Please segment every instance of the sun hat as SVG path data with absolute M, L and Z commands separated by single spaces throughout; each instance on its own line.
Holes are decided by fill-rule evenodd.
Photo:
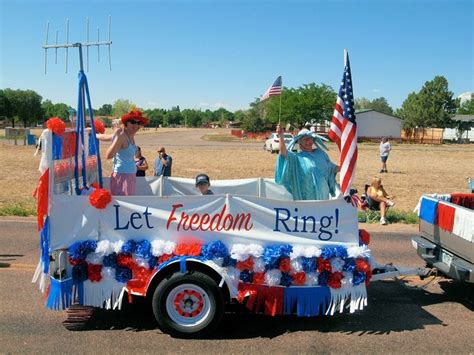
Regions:
M 197 185 L 204 183 L 210 184 L 210 180 L 208 175 L 204 174 L 200 174 L 196 176 L 195 185 L 195 186 L 199 186 Z
M 135 109 L 126 114 L 122 115 L 121 120 L 124 125 L 128 120 L 133 120 L 141 122 L 143 125 L 147 125 L 148 124 L 148 120 L 147 118 L 143 116 L 141 111 L 137 109 Z
M 305 128 L 302 128 L 289 144 L 287 149 L 290 151 L 292 150 L 294 146 L 298 143 L 300 139 L 307 136 L 311 137 L 316 146 L 320 148 L 325 150 L 329 150 L 325 144 L 326 143 L 323 143 L 328 141 L 328 139 L 313 132 Z

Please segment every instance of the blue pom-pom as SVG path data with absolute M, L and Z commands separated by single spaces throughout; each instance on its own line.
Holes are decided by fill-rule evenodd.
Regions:
M 292 276 L 288 273 L 282 273 L 281 279 L 280 280 L 280 284 L 283 286 L 289 287 L 292 284 L 293 280 Z
M 151 243 L 147 240 L 143 240 L 136 242 L 136 247 L 135 254 L 138 256 L 146 259 L 150 257 L 151 255 Z
M 85 242 L 84 240 L 82 247 L 84 252 L 86 256 L 90 253 L 95 251 L 97 247 L 97 241 L 91 240 L 86 240 Z
M 223 263 L 223 267 L 235 267 L 237 262 L 236 260 L 230 257 L 230 255 L 228 255 L 224 257 Z
M 363 272 L 355 271 L 353 274 L 353 284 L 356 286 L 361 284 L 365 282 L 366 276 L 367 275 Z
M 131 239 L 129 240 L 122 245 L 121 251 L 127 254 L 131 254 L 136 252 L 137 244 L 134 239 Z
M 247 268 L 240 273 L 240 280 L 242 280 L 244 282 L 251 283 L 253 280 L 253 274 L 254 273 L 250 272 Z
M 289 257 L 293 250 L 293 247 L 291 245 L 287 244 L 288 245 L 281 245 L 280 248 L 280 256 L 283 257 Z
M 103 257 L 103 266 L 106 267 L 110 267 L 115 268 L 117 265 L 117 254 L 114 252 L 110 254 Z
M 327 286 L 327 284 L 330 274 L 328 271 L 322 271 L 318 276 L 318 285 L 323 286 Z
M 81 282 L 87 280 L 88 278 L 87 263 L 80 263 L 82 264 L 75 265 L 72 269 L 72 277 L 74 281 L 79 281 Z
M 301 257 L 303 271 L 306 273 L 314 272 L 316 270 L 317 264 L 317 259 L 314 257 L 309 257 L 311 258 L 305 257 Z
M 117 267 L 116 269 L 116 273 L 115 277 L 118 282 L 125 283 L 131 279 L 132 277 L 132 273 L 131 269 L 124 267 Z
M 85 241 L 79 241 L 74 243 L 69 247 L 68 251 L 71 258 L 75 260 L 81 260 L 85 259 L 90 252 L 95 252 L 97 245 L 97 241 L 87 240 Z
M 265 268 L 268 270 L 271 269 L 278 268 L 279 264 L 279 260 L 281 256 L 280 246 L 268 246 L 264 248 L 263 259 L 265 264 Z
M 344 259 L 348 256 L 346 247 L 341 246 L 337 246 L 333 247 L 326 247 L 322 249 L 321 256 L 322 258 L 327 260 L 335 257 L 339 257 Z
M 345 263 L 343 267 L 343 271 L 353 272 L 355 269 L 355 259 L 353 258 L 347 258 L 346 260 L 345 258 Z
M 230 255 L 229 254 L 228 249 L 225 244 L 220 241 L 215 241 L 203 246 L 201 250 L 201 254 L 205 259 L 210 260 L 217 258 L 225 258 Z
M 150 256 L 152 257 L 149 257 L 148 262 L 150 270 L 155 268 L 158 262 L 158 258 L 154 256 Z

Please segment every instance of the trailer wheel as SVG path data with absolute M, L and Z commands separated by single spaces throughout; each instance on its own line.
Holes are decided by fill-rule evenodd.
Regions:
M 220 321 L 224 312 L 224 302 L 222 294 L 218 286 L 212 278 L 200 272 L 191 272 L 186 274 L 176 273 L 172 274 L 169 278 L 164 280 L 159 284 L 154 293 L 152 303 L 153 312 L 159 327 L 163 332 L 171 334 L 173 336 L 187 338 L 199 337 L 213 330 Z

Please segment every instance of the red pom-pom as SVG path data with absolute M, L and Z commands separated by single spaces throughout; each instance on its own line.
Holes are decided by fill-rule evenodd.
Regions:
M 332 288 L 341 288 L 341 280 L 343 279 L 343 275 L 342 272 L 334 272 L 329 275 L 329 279 L 328 280 L 327 285 Z
M 193 243 L 191 244 L 178 244 L 176 247 L 174 254 L 178 256 L 199 256 L 201 253 L 201 244 L 197 243 Z
M 299 273 L 295 273 L 292 275 L 293 279 L 293 284 L 296 285 L 301 286 L 305 284 L 306 278 L 306 273 L 304 272 L 297 272 Z
M 331 272 L 332 270 L 330 260 L 325 259 L 321 257 L 318 257 L 317 262 L 317 271 L 319 272 L 326 271 Z
M 370 242 L 370 235 L 366 230 L 362 229 L 360 229 L 359 232 L 359 239 L 362 244 L 368 245 Z
M 370 269 L 366 271 L 366 277 L 365 282 L 366 286 L 368 286 L 371 278 L 372 276 L 372 272 Z
M 93 282 L 100 282 L 102 278 L 101 272 L 102 270 L 102 265 L 100 264 L 88 264 L 87 268 L 88 270 L 88 278 Z
M 110 193 L 107 189 L 101 189 L 99 188 L 94 191 L 89 197 L 90 204 L 95 207 L 99 209 L 103 209 L 107 207 L 108 204 L 112 201 L 112 197 Z
M 53 117 L 46 121 L 47 128 L 55 134 L 57 135 L 61 135 L 64 133 L 66 126 L 64 122 L 59 118 L 57 117 Z
M 259 272 L 261 273 L 254 273 L 253 278 L 253 282 L 254 284 L 258 284 L 260 285 L 264 283 L 265 279 L 265 273 L 263 272 Z
M 241 271 L 246 270 L 252 271 L 253 270 L 254 262 L 252 257 L 250 257 L 246 259 L 247 260 L 237 262 L 236 264 L 236 268 Z
M 94 128 L 96 133 L 100 133 L 101 134 L 105 133 L 105 126 L 103 122 L 103 121 L 97 119 L 95 120 L 94 121 Z
M 117 256 L 117 263 L 118 265 L 123 267 L 127 267 L 131 269 L 135 267 L 136 265 L 131 255 L 122 253 L 119 253 Z
M 356 266 L 356 270 L 360 272 L 364 272 L 367 273 L 367 271 L 370 271 L 370 266 L 368 262 L 364 259 L 360 258 L 357 258 L 355 261 Z
M 149 277 L 153 270 L 149 270 L 148 268 L 141 266 L 139 266 L 135 264 L 133 268 L 132 267 L 133 278 L 136 279 L 143 281 L 146 281 Z
M 279 268 L 281 272 L 286 273 L 290 272 L 291 268 L 290 258 L 281 258 L 280 262 L 279 263 Z
M 79 264 L 85 263 L 85 260 L 81 259 L 73 259 L 70 255 L 68 258 L 69 263 L 73 266 L 74 266 L 81 265 Z
M 163 255 L 159 257 L 158 261 L 158 265 L 159 264 L 163 263 L 174 257 L 174 254 L 163 254 Z

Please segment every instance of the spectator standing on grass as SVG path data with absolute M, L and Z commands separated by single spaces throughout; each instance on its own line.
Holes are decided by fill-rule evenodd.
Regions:
M 367 202 L 370 209 L 379 210 L 381 215 L 380 224 L 384 225 L 388 224 L 386 217 L 386 213 L 388 210 L 388 208 L 394 206 L 394 202 L 392 200 L 393 196 L 390 196 L 385 190 L 382 184 L 381 178 L 374 177 L 370 185 L 367 190 Z
M 339 167 L 331 161 L 323 149 L 327 149 L 320 136 L 306 129 L 302 129 L 287 147 L 284 141 L 283 131 L 280 125 L 277 125 L 276 132 L 280 138 L 279 141 L 279 154 L 275 168 L 275 182 L 284 186 L 293 196 L 293 200 L 328 200 L 331 196 L 335 196 L 336 183 L 335 178 L 338 171 Z M 300 152 L 296 153 L 292 152 L 293 146 L 299 143 Z
M 208 175 L 204 174 L 200 174 L 196 176 L 195 182 L 195 186 L 198 188 L 202 195 L 214 195 L 213 191 L 209 189 L 210 185 L 210 180 Z
M 156 159 L 154 164 L 155 176 L 171 176 L 172 161 L 172 157 L 166 153 L 165 147 L 161 147 L 158 151 L 159 156 Z
M 118 128 L 115 132 L 112 143 L 105 154 L 107 159 L 113 159 L 113 168 L 110 183 L 110 187 L 112 195 L 124 195 L 126 196 L 135 195 L 136 185 L 136 172 L 137 170 L 134 157 L 137 149 L 134 138 L 139 129 L 148 123 L 148 119 L 142 115 L 142 112 L 138 110 L 133 110 L 121 117 L 123 128 Z
M 380 157 L 382 164 L 382 168 L 379 173 L 388 173 L 387 168 L 386 162 L 387 162 L 391 149 L 391 145 L 387 138 L 383 137 L 379 146 Z
M 148 164 L 145 157 L 142 156 L 141 152 L 141 148 L 137 146 L 137 149 L 135 155 L 135 162 L 137 170 L 136 172 L 136 176 L 139 176 L 144 177 L 146 174 L 146 170 L 148 170 Z

